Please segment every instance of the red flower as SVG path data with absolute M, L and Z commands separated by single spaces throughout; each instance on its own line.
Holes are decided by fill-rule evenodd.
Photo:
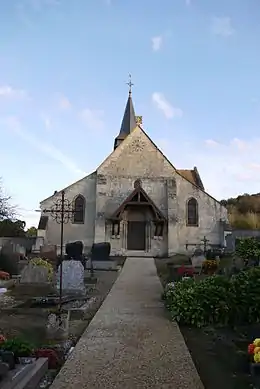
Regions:
M 181 276 L 186 275 L 193 276 L 194 273 L 194 269 L 190 267 L 186 268 L 183 264 L 181 267 L 179 267 L 177 271 L 179 275 L 183 275 Z
M 254 354 L 255 345 L 253 344 L 249 344 L 248 347 L 248 354 L 250 354 L 250 355 Z
M 36 350 L 35 355 L 36 358 L 41 358 L 39 357 L 48 358 L 48 365 L 49 369 L 56 369 L 58 368 L 60 363 L 57 353 L 52 349 L 47 349 L 40 349 Z
M 6 337 L 5 339 L 4 335 L 0 335 L 0 343 L 4 342 L 5 340 L 6 342 Z

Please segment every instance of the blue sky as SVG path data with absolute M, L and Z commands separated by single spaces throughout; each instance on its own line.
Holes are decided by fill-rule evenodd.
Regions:
M 112 150 L 114 138 L 118 133 L 128 93 L 127 87 L 128 73 L 132 74 L 135 113 L 143 116 L 143 127 L 177 168 L 198 168 L 207 191 L 219 199 L 247 192 L 260 192 L 260 134 L 259 130 L 260 110 L 260 49 L 260 0 L 145 0 L 141 1 L 133 0 L 2 0 L 0 16 L 0 171 L 5 189 L 12 197 L 28 227 L 38 222 L 39 214 L 34 212 L 41 200 L 94 170 Z

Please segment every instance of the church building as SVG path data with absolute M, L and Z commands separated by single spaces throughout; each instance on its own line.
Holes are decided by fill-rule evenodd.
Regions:
M 73 211 L 71 219 L 68 223 L 64 224 L 64 244 L 78 240 L 83 241 L 85 254 L 89 252 L 93 243 L 104 242 L 111 242 L 111 255 L 166 257 L 178 253 L 192 253 L 196 247 L 203 247 L 203 240 L 207 240 L 209 247 L 222 247 L 224 243 L 225 226 L 228 221 L 226 208 L 205 191 L 200 175 L 196 167 L 190 170 L 181 170 L 176 168 L 164 155 L 151 139 L 142 126 L 142 117 L 136 116 L 133 104 L 130 87 L 129 94 L 124 113 L 120 130 L 114 141 L 113 151 L 100 165 L 95 171 L 64 189 L 66 201 L 70 202 Z M 50 210 L 55 202 L 61 198 L 61 191 L 55 191 L 54 194 L 40 203 L 41 215 L 38 230 L 38 237 L 43 239 L 44 245 L 56 245 L 58 253 L 60 249 L 60 226 L 46 210 Z

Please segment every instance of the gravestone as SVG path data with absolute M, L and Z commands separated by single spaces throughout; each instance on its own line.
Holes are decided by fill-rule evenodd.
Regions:
M 198 249 L 197 248 L 194 252 L 194 253 L 191 258 L 192 266 L 193 266 L 195 270 L 201 270 L 203 262 L 206 260 L 205 256 L 202 250 Z
M 53 286 L 53 280 L 49 279 L 48 269 L 46 267 L 39 265 L 35 265 L 29 262 L 29 264 L 24 267 L 21 273 L 20 279 L 19 283 L 15 284 L 14 293 L 19 294 L 38 296 L 45 296 L 54 292 L 55 290 Z
M 22 270 L 21 274 L 20 283 L 21 284 L 38 284 L 49 283 L 49 279 L 48 270 L 46 267 L 42 266 L 35 266 L 34 264 L 30 263 Z
M 83 255 L 83 245 L 82 241 L 74 241 L 76 242 L 67 243 L 66 246 L 66 253 L 67 257 L 66 260 L 76 260 L 81 261 L 82 264 L 85 269 L 85 259 Z
M 42 258 L 46 258 L 50 263 L 54 265 L 56 264 L 57 256 L 57 250 L 56 245 L 45 245 L 40 247 L 40 257 Z
M 9 369 L 9 368 L 8 364 L 0 361 L 0 381 L 6 376 L 7 376 Z
M 111 249 L 111 245 L 110 242 L 104 242 L 100 243 L 95 243 L 92 245 L 91 256 L 92 261 L 108 261 L 109 259 Z
M 2 270 L 9 273 L 11 276 L 19 274 L 19 264 L 20 254 L 15 252 L 13 252 L 13 246 L 9 244 L 6 244 L 0 251 L 0 270 Z
M 86 291 L 84 283 L 84 267 L 80 261 L 72 260 L 62 261 L 62 290 L 67 294 L 81 294 L 85 295 Z M 60 265 L 57 274 L 57 284 L 56 284 L 58 291 L 60 287 Z
M 66 246 L 66 253 L 70 259 L 78 260 L 82 260 L 81 259 L 83 251 L 83 243 L 80 241 L 74 241 L 76 242 L 67 243 Z

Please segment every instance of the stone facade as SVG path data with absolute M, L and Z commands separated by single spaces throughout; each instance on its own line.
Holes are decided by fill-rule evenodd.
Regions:
M 94 242 L 111 242 L 111 255 L 166 256 L 176 253 L 185 253 L 193 251 L 196 245 L 202 245 L 202 241 L 205 235 L 209 245 L 224 245 L 223 223 L 228 221 L 226 208 L 195 183 L 184 177 L 165 157 L 139 125 L 137 125 L 121 142 L 104 162 L 99 166 L 95 172 L 65 189 L 65 195 L 67 199 L 73 202 L 77 195 L 81 195 L 85 198 L 84 222 L 76 224 L 72 223 L 66 224 L 64 228 L 64 243 L 82 239 L 86 253 Z M 124 207 L 117 222 L 120 229 L 114 232 L 112 216 L 133 192 L 136 180 L 138 180 L 145 195 L 149 196 L 150 206 L 140 213 L 137 208 Z M 130 220 L 139 220 L 144 217 L 145 229 L 145 250 L 129 250 L 127 238 Z M 60 246 L 60 226 L 49 217 L 46 229 L 45 243 Z M 197 200 L 198 223 L 194 226 L 187 225 L 187 204 L 190 198 Z M 155 233 L 154 217 L 156 213 L 160 215 L 165 224 L 162 232 L 158 237 Z M 49 209 L 53 203 L 55 197 L 60 198 L 60 192 L 41 202 L 41 210 Z M 151 210 L 155 210 L 153 215 Z

